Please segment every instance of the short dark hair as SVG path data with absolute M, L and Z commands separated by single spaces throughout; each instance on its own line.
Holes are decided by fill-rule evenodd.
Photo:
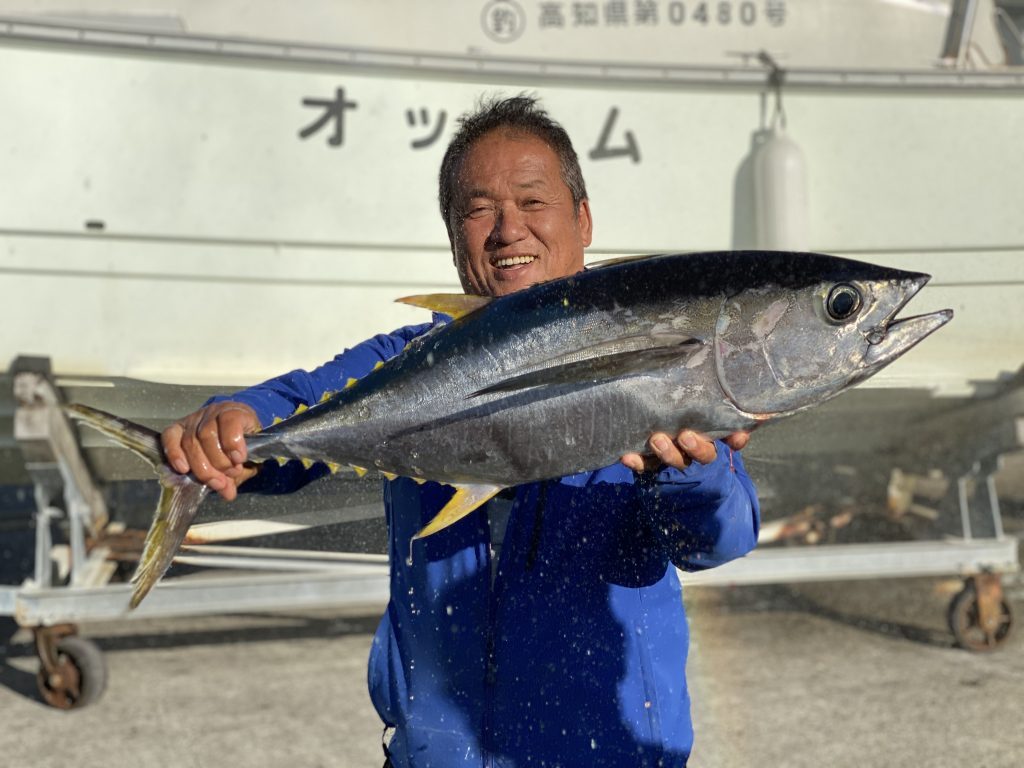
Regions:
M 548 144 L 559 158 L 561 178 L 570 190 L 575 209 L 587 198 L 585 184 L 577 155 L 566 131 L 560 124 L 550 118 L 544 109 L 539 106 L 537 97 L 522 94 L 514 97 L 482 99 L 474 112 L 468 113 L 459 118 L 459 128 L 451 140 L 442 161 L 439 177 L 439 195 L 440 213 L 451 235 L 451 211 L 459 176 L 465 157 L 476 141 L 493 130 L 502 129 L 533 135 Z

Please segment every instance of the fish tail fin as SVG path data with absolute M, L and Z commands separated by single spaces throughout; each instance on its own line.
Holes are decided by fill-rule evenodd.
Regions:
M 63 407 L 68 416 L 87 425 L 100 432 L 147 461 L 156 472 L 165 463 L 159 435 L 156 431 L 103 411 L 79 404 L 70 404 Z
M 150 590 L 169 568 L 196 515 L 199 506 L 209 489 L 186 475 L 180 475 L 170 469 L 160 472 L 161 493 L 155 515 L 146 536 L 142 554 L 135 572 L 130 580 L 134 587 L 129 604 L 130 609 L 136 608 Z
M 134 587 L 128 607 L 134 609 L 169 567 L 208 489 L 189 475 L 178 474 L 165 461 L 159 435 L 156 431 L 97 409 L 78 404 L 65 405 L 65 411 L 70 417 L 95 429 L 147 461 L 157 473 L 161 487 L 161 493 L 156 512 L 146 537 L 142 555 L 132 581 Z

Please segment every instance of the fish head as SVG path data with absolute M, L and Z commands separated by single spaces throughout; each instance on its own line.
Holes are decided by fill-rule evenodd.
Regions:
M 725 299 L 716 325 L 715 340 L 716 365 L 719 382 L 735 407 L 759 421 L 812 406 L 877 373 L 951 319 L 952 309 L 899 320 L 898 313 L 931 278 L 927 274 L 898 270 L 831 257 L 824 277 L 798 279 L 793 276 L 739 292 Z

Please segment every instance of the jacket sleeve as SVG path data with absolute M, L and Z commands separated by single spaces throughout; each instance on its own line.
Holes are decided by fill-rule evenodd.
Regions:
M 243 402 L 254 409 L 263 427 L 269 426 L 277 418 L 289 418 L 301 404 L 309 406 L 319 403 L 324 394 L 343 389 L 350 379 L 360 379 L 372 371 L 376 365 L 398 355 L 409 341 L 429 330 L 432 323 L 403 327 L 389 334 L 381 334 L 346 350 L 312 371 L 295 370 L 252 387 L 228 395 L 212 397 L 206 404 L 227 401 Z
M 692 464 L 683 471 L 667 468 L 645 483 L 644 502 L 665 537 L 670 559 L 679 568 L 690 572 L 717 566 L 747 554 L 756 546 L 760 522 L 757 495 L 752 481 L 746 472 L 740 454 L 717 440 L 717 458 L 708 465 Z
M 378 335 L 347 350 L 312 371 L 296 370 L 232 394 L 211 398 L 206 404 L 227 401 L 243 402 L 254 409 L 263 427 L 270 425 L 277 419 L 290 417 L 300 405 L 315 405 L 325 394 L 343 389 L 350 379 L 359 379 L 367 375 L 379 364 L 399 354 L 410 341 L 430 329 L 434 323 L 401 327 L 392 333 Z M 281 467 L 275 462 L 265 462 L 256 476 L 240 487 L 241 492 L 268 494 L 289 493 L 330 472 L 326 465 L 316 464 L 307 470 L 300 461 L 289 461 Z

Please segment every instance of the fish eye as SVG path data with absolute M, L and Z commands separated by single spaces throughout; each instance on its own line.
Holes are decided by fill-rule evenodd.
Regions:
M 825 303 L 826 311 L 831 319 L 837 321 L 843 321 L 848 319 L 856 313 L 861 307 L 862 299 L 860 292 L 853 286 L 848 284 L 838 284 L 831 289 Z

